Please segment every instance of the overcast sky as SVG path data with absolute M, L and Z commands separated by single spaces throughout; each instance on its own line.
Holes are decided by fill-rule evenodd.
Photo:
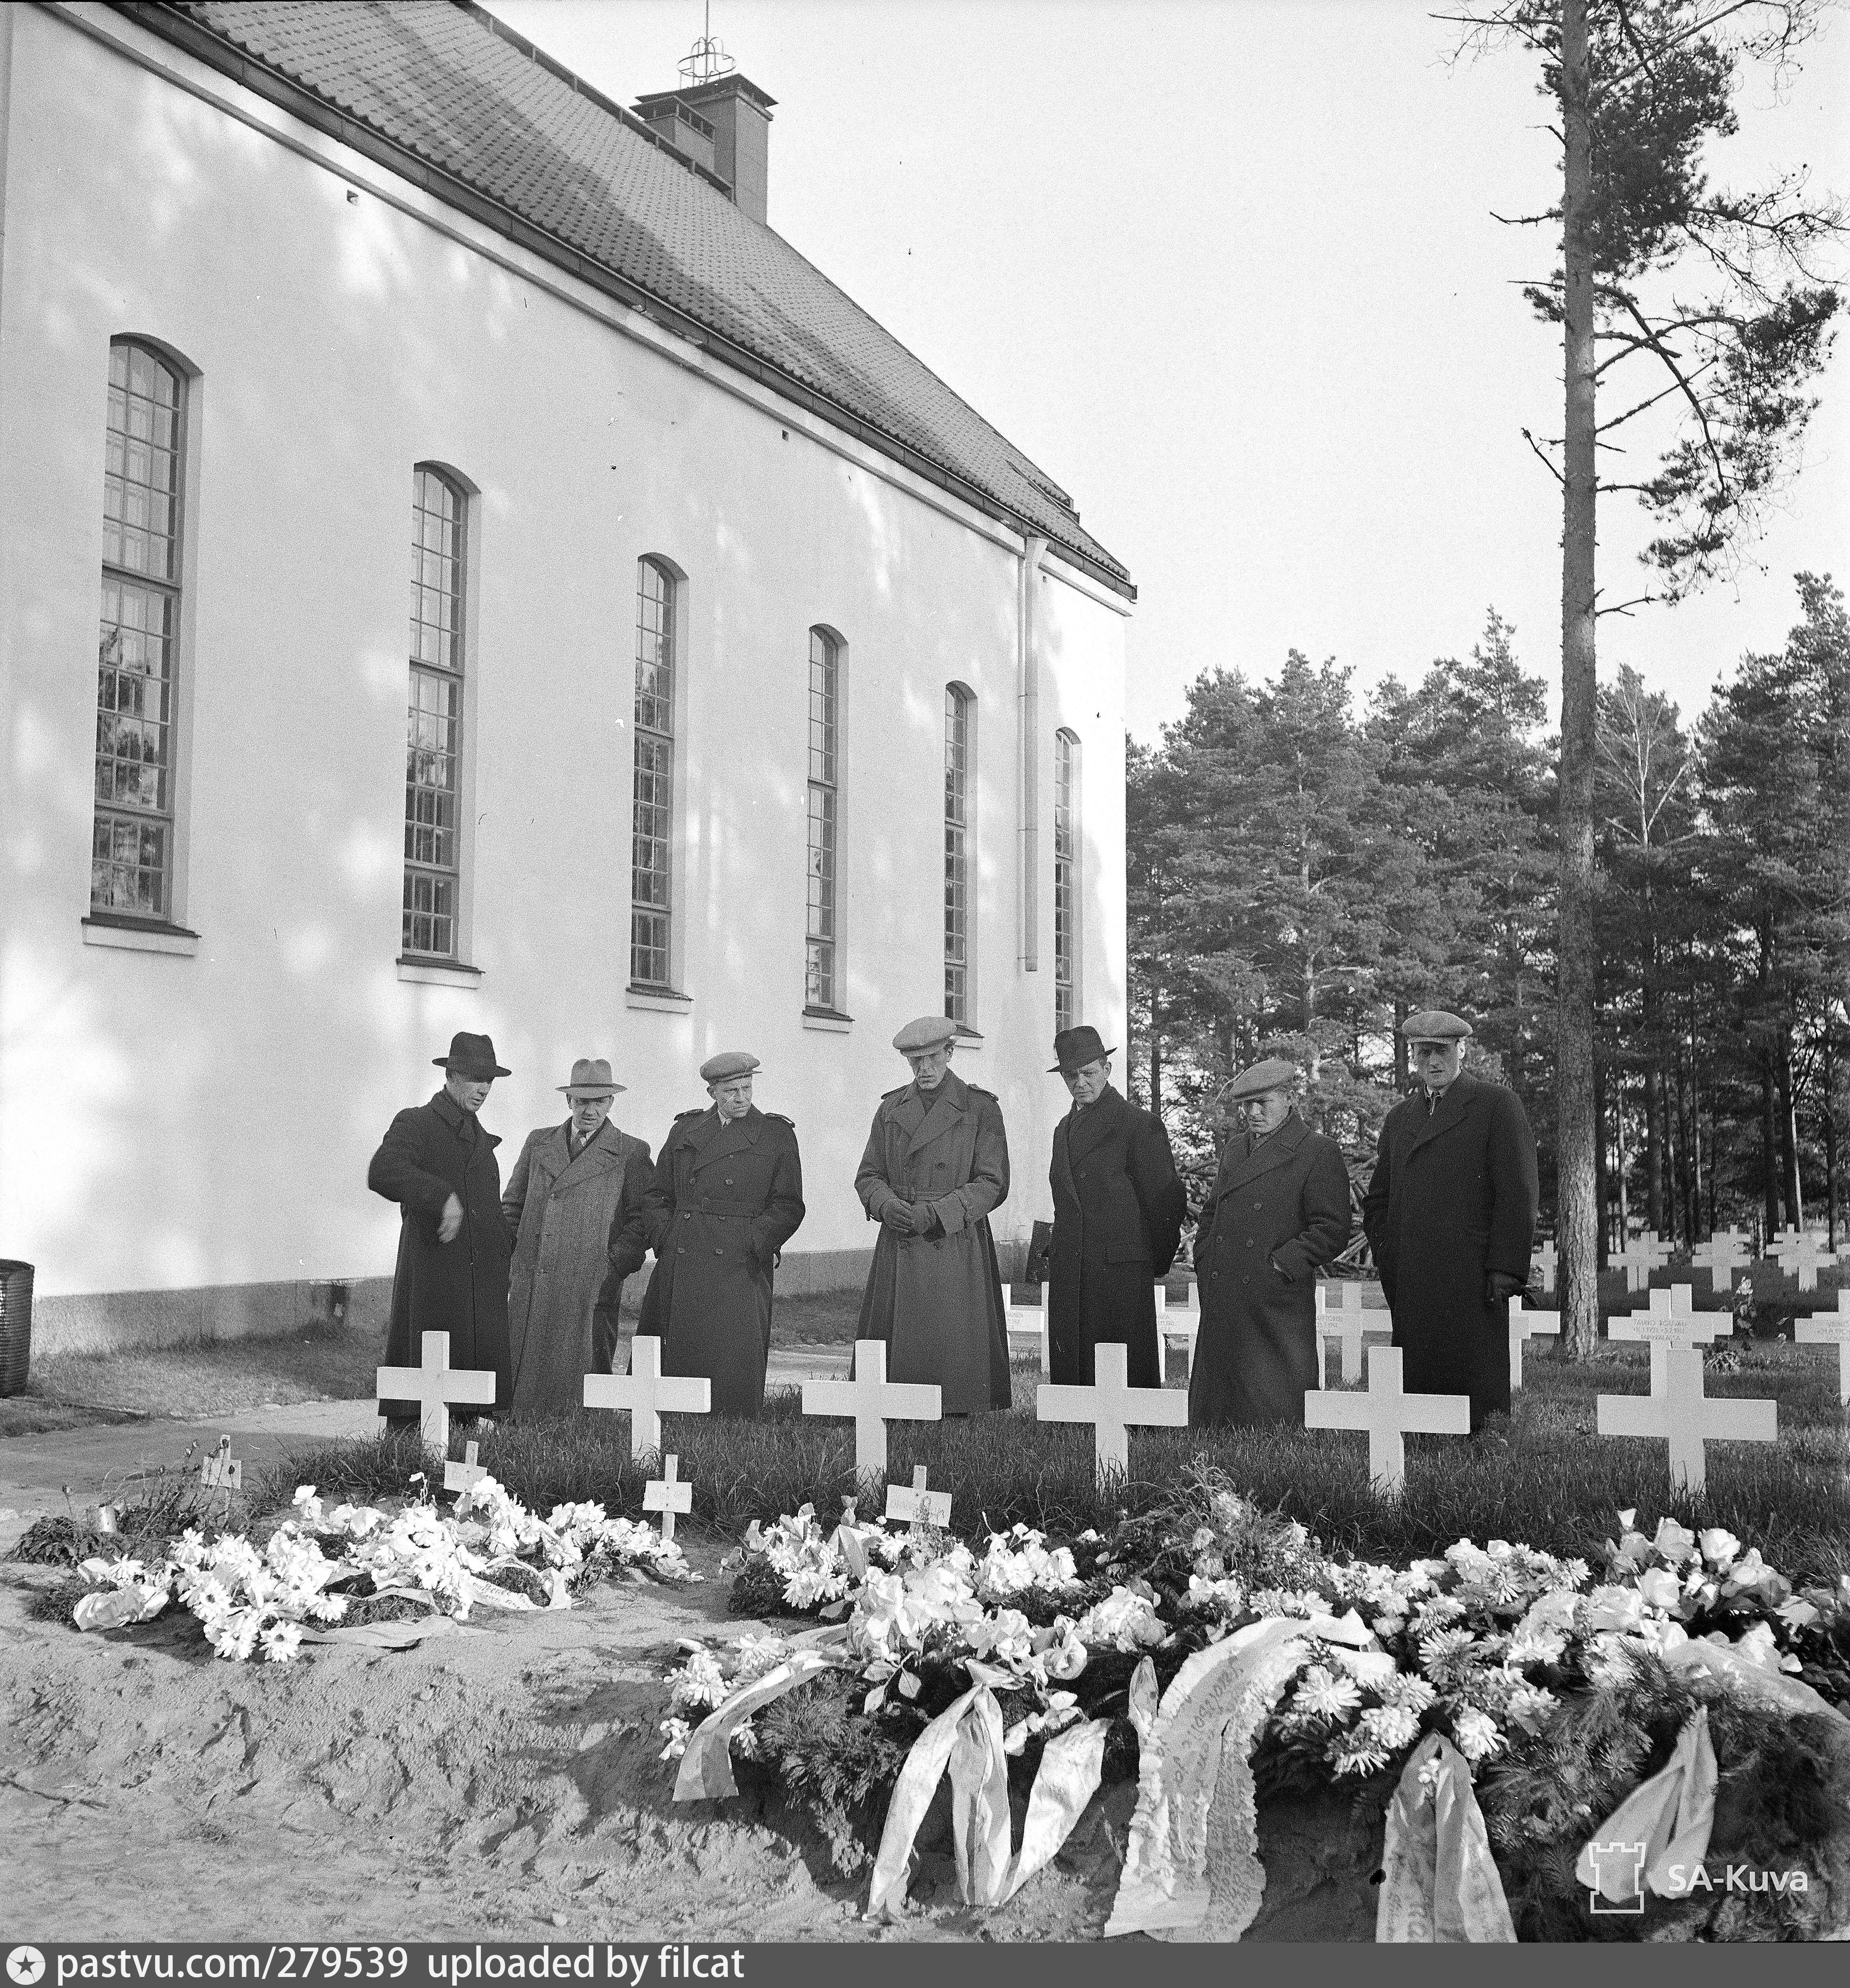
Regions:
M 1558 681 L 1559 495 L 1520 432 L 1559 433 L 1559 337 L 1534 321 L 1513 285 L 1554 267 L 1554 237 L 1493 219 L 1547 206 L 1559 173 L 1531 63 L 1514 52 L 1452 65 L 1454 30 L 1402 0 L 712 0 L 712 29 L 746 75 L 776 99 L 769 167 L 770 223 L 1073 494 L 1087 527 L 1128 566 L 1141 596 L 1130 636 L 1134 732 L 1147 740 L 1182 709 L 1187 683 L 1216 664 L 1270 676 L 1292 647 L 1354 667 L 1358 687 L 1469 651 L 1491 605 L 1514 624 L 1524 665 Z M 1679 607 L 1601 620 L 1601 676 L 1628 662 L 1693 714 L 1743 651 L 1777 648 L 1795 617 L 1794 571 L 1850 571 L 1850 330 L 1826 373 L 1798 476 L 1739 575 Z M 1850 17 L 1838 14 L 1782 94 L 1755 74 L 1739 96 L 1742 133 L 1713 156 L 1716 183 L 1748 184 L 1803 164 L 1820 185 L 1850 198 Z M 495 13 L 617 100 L 677 85 L 676 63 L 702 30 L 702 0 L 492 0 Z M 1612 601 L 1643 591 L 1643 522 L 1628 499 L 1602 506 L 1601 586 Z

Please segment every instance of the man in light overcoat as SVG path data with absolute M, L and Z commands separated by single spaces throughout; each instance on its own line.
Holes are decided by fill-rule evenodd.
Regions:
M 523 1418 L 582 1408 L 583 1378 L 588 1372 L 608 1373 L 617 1343 L 619 1304 L 624 1280 L 641 1267 L 646 1256 L 644 1201 L 654 1175 L 648 1145 L 620 1130 L 609 1117 L 614 1096 L 625 1087 L 614 1083 L 607 1060 L 580 1058 L 562 1087 L 571 1114 L 565 1123 L 538 1128 L 526 1141 L 502 1198 L 502 1214 L 515 1240 L 509 1302 L 510 1354 L 514 1377 L 513 1406 Z

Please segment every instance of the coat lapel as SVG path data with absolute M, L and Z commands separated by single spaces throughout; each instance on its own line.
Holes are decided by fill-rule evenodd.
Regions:
M 1069 1129 L 1070 1117 L 1057 1124 L 1053 1141 L 1052 1183 L 1057 1195 L 1062 1199 L 1076 1202 L 1078 1198 L 1077 1183 L 1072 1170 L 1070 1147 Z
M 1240 1188 L 1255 1178 L 1286 1164 L 1299 1149 L 1309 1130 L 1294 1111 L 1284 1122 L 1253 1151 L 1225 1169 L 1216 1197 Z
M 1415 1136 L 1409 1151 L 1410 1155 L 1463 1121 L 1475 1082 L 1462 1074 L 1449 1085 L 1430 1116 L 1422 1114 L 1417 1119 Z
M 908 1155 L 932 1142 L 961 1119 L 968 1095 L 964 1084 L 953 1075 L 947 1072 L 930 1100 L 923 1117 L 909 1138 L 905 1151 Z
M 1064 1123 L 1068 1128 L 1067 1144 L 1069 1161 L 1074 1164 L 1117 1130 L 1121 1119 L 1128 1107 L 1121 1094 L 1108 1086 L 1094 1104 L 1082 1111 L 1070 1112 Z
M 556 1129 L 542 1151 L 556 1159 L 555 1172 L 561 1186 L 576 1185 L 600 1175 L 624 1163 L 621 1136 L 607 1118 L 591 1141 L 574 1158 L 570 1152 L 570 1124 Z
M 692 1171 L 697 1172 L 709 1165 L 756 1144 L 763 1124 L 763 1115 L 754 1107 L 742 1118 L 720 1124 L 698 1148 L 694 1160 Z

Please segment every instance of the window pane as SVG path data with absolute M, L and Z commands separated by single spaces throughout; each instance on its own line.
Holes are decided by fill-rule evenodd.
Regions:
M 435 471 L 419 467 L 414 477 L 407 744 L 402 948 L 406 954 L 452 959 L 456 955 L 460 852 L 457 830 L 462 755 L 463 650 L 462 642 L 465 498 Z
M 104 503 L 104 563 L 167 582 L 178 579 L 180 377 L 163 362 L 139 347 L 118 345 L 112 348 L 108 405 Z
M 969 742 L 969 698 L 954 688 L 947 688 L 945 705 L 945 793 L 944 942 L 946 1016 L 961 1023 L 968 1021 L 969 902 L 967 755 Z
M 673 832 L 674 678 L 674 580 L 663 568 L 645 559 L 638 567 L 634 702 L 635 732 L 633 793 L 631 977 L 634 984 L 665 987 L 671 984 L 671 870 Z
M 1077 958 L 1078 942 L 1077 740 L 1064 730 L 1056 735 L 1054 823 L 1054 987 L 1057 1030 L 1074 1026 L 1077 1019 Z

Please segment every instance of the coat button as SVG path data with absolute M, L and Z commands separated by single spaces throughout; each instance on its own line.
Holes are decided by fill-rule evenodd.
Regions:
M 1261 1199 L 1254 1201 L 1253 1206 L 1255 1212 L 1263 1211 L 1264 1205 L 1263 1201 Z
M 681 1246 L 678 1246 L 676 1253 L 678 1256 L 687 1253 L 685 1248 Z
M 683 1212 L 683 1222 L 692 1221 L 692 1212 Z

